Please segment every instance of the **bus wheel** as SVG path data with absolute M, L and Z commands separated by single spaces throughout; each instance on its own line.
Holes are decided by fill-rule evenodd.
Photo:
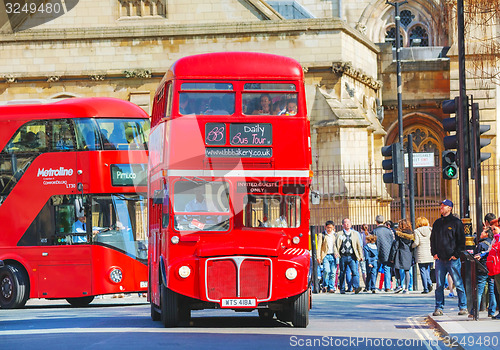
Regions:
M 84 297 L 66 298 L 67 302 L 73 306 L 76 307 L 83 307 L 87 306 L 94 300 L 94 296 L 86 296 Z
M 191 309 L 186 305 L 181 305 L 179 309 L 179 321 L 183 323 L 189 324 L 189 323 L 191 319 Z
M 292 319 L 291 321 L 294 327 L 303 328 L 307 327 L 309 320 L 308 314 L 309 312 L 309 290 L 307 289 L 306 291 L 299 295 L 297 299 L 291 304 L 292 310 Z
M 12 265 L 7 265 L 0 269 L 0 308 L 8 309 L 21 308 L 24 306 L 29 297 L 29 279 L 25 272 L 17 267 Z
M 269 309 L 258 309 L 258 314 L 261 321 L 265 322 L 269 322 L 273 320 L 274 316 L 274 312 Z
M 168 328 L 177 326 L 179 319 L 178 297 L 177 293 L 176 293 L 169 289 L 165 287 L 163 283 L 161 285 L 161 320 L 164 326 L 164 327 Z
M 151 301 L 151 317 L 153 321 L 157 321 L 161 320 L 161 315 L 159 311 L 158 310 L 157 306 Z

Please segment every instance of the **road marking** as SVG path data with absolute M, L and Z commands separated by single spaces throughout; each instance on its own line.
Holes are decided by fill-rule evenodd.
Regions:
M 420 339 L 421 339 L 423 344 L 425 345 L 428 350 L 442 350 L 440 346 L 439 345 L 439 340 L 435 338 L 430 336 L 428 331 L 425 329 L 421 327 L 421 323 L 414 317 L 407 317 L 407 321 Z

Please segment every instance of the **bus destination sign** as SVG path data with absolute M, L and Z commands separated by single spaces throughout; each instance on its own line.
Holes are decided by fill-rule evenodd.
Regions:
M 268 123 L 246 123 L 244 124 L 230 124 L 230 141 L 231 145 L 244 145 L 267 146 L 272 145 L 272 125 Z
M 236 146 L 268 146 L 272 145 L 272 124 L 268 123 L 231 123 L 229 126 L 229 144 Z M 205 129 L 205 143 L 208 145 L 227 145 L 227 129 L 225 123 L 207 123 Z
M 147 186 L 147 164 L 112 164 L 111 167 L 111 178 L 112 186 Z

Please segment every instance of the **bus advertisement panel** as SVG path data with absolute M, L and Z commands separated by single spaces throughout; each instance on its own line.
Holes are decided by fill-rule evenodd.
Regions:
M 149 294 L 152 318 L 163 322 L 167 328 L 188 320 L 192 309 L 219 308 L 257 310 L 261 319 L 268 320 L 274 317 L 298 327 L 307 327 L 310 302 L 309 281 L 309 194 L 311 178 L 311 157 L 309 121 L 307 117 L 302 67 L 295 60 L 281 56 L 253 53 L 214 53 L 187 57 L 179 60 L 168 71 L 157 90 L 153 108 L 148 181 L 149 200 Z
M 73 305 L 88 305 L 96 295 L 137 291 L 146 292 L 147 286 L 147 151 L 150 123 L 148 115 L 139 107 L 128 102 L 109 98 L 80 98 L 45 104 L 11 105 L 0 107 L 0 240 L 0 258 L 6 264 L 0 271 L 0 308 L 18 308 L 23 306 L 29 298 L 65 298 Z

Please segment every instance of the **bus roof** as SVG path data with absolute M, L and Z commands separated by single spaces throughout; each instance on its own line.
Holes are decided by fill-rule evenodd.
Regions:
M 10 105 L 0 106 L 0 120 L 9 120 L 14 118 L 18 119 L 22 118 L 37 119 L 77 118 L 91 118 L 95 117 L 102 118 L 149 118 L 148 114 L 141 108 L 130 102 L 114 98 L 104 98 L 97 97 L 93 98 L 74 98 L 62 100 L 52 103 L 44 103 L 21 105 Z
M 214 79 L 224 79 L 228 78 L 241 80 L 256 79 L 278 79 L 283 80 L 287 79 L 292 80 L 302 79 L 303 73 L 301 65 L 294 59 L 287 57 L 269 54 L 252 52 L 221 52 L 217 53 L 202 54 L 185 57 L 178 60 L 171 67 L 165 78 Z

